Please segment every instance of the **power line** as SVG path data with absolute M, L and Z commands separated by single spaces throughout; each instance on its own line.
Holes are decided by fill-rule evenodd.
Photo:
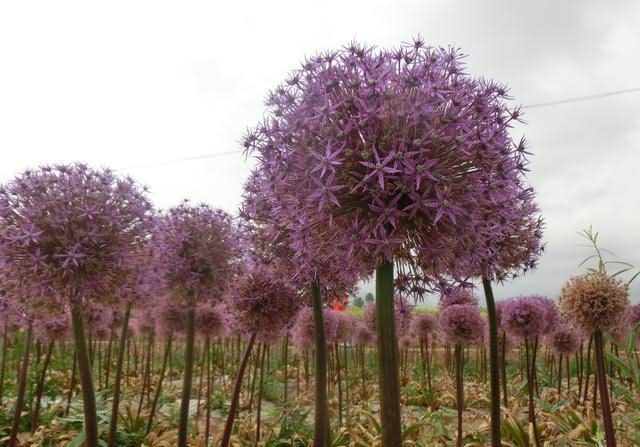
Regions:
M 565 104 L 592 100 L 604 98 L 623 94 L 640 92 L 640 87 L 636 87 L 638 88 L 634 88 L 612 91 L 589 95 L 578 97 L 572 97 L 554 101 L 536 103 L 528 105 L 524 105 L 523 108 L 531 109 L 532 108 L 548 107 L 552 106 Z
M 535 103 L 527 105 L 523 105 L 522 108 L 529 109 L 547 107 L 572 103 L 594 100 L 630 93 L 640 93 L 640 87 L 605 92 L 577 97 L 571 97 L 563 99 L 545 102 Z M 133 166 L 128 167 L 123 169 L 144 169 L 156 167 L 161 167 L 184 162 L 208 159 L 216 158 L 222 156 L 237 154 L 238 155 L 242 154 L 241 150 L 230 151 L 208 154 L 163 161 L 157 163 Z
M 140 165 L 131 166 L 122 168 L 126 170 L 133 169 L 144 169 L 154 167 L 161 167 L 184 162 L 215 158 L 222 156 L 230 155 L 235 154 L 242 154 L 241 149 L 236 151 L 230 151 L 215 153 L 205 154 L 194 156 L 169 160 L 162 161 L 155 163 Z

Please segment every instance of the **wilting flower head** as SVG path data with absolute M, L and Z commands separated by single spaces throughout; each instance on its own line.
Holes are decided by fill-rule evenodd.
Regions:
M 480 275 L 500 279 L 533 267 L 541 250 L 541 224 L 531 189 L 524 182 L 528 154 L 524 140 L 514 142 L 508 132 L 521 113 L 507 104 L 508 88 L 496 82 L 476 79 L 467 74 L 459 50 L 427 47 L 417 39 L 415 43 L 387 51 L 354 44 L 307 59 L 288 80 L 269 94 L 265 121 L 245 137 L 245 148 L 259 157 L 258 169 L 267 189 L 277 198 L 278 219 L 303 249 L 309 228 L 331 240 L 339 228 L 346 237 L 347 253 L 358 253 L 358 259 L 395 258 L 426 274 L 421 276 L 425 284 L 438 288 L 441 284 L 440 274 L 463 278 Z
M 234 286 L 226 300 L 225 309 L 230 317 L 233 327 L 241 333 L 250 334 L 256 333 L 261 338 L 271 339 L 280 335 L 291 323 L 301 306 L 302 299 L 288 281 L 279 274 L 259 265 L 248 266 L 235 282 Z
M 576 352 L 582 342 L 582 336 L 576 328 L 569 324 L 564 323 L 557 326 L 546 337 L 546 344 L 556 353 L 565 355 L 568 354 L 572 354 Z
M 486 323 L 480 314 L 479 307 L 471 305 L 456 305 L 447 306 L 439 312 L 439 327 L 448 342 L 455 344 L 468 344 L 477 342 L 482 339 Z
M 469 288 L 453 288 L 443 292 L 440 297 L 439 306 L 441 309 L 451 305 L 478 305 L 478 301 L 477 297 L 473 295 L 473 290 Z
M 97 299 L 106 300 L 118 298 L 111 293 L 137 254 L 138 247 L 144 244 L 150 230 L 152 207 L 142 191 L 131 178 L 119 178 L 111 170 L 94 170 L 82 164 L 47 166 L 25 172 L 0 189 L 0 262 L 6 287 L 16 292 L 16 296 L 26 297 L 30 300 L 52 297 L 60 299 Z
M 416 337 L 423 339 L 430 337 L 437 330 L 438 326 L 437 318 L 434 316 L 426 314 L 415 314 L 412 319 L 411 324 L 411 333 Z
M 411 305 L 407 300 L 407 299 L 400 296 L 395 296 L 394 308 L 396 332 L 399 336 L 409 333 L 412 319 L 412 313 L 415 306 Z M 365 307 L 364 316 L 364 320 L 371 331 L 376 332 L 376 306 L 374 303 L 370 303 Z
M 207 336 L 218 336 L 224 333 L 226 326 L 226 322 L 219 308 L 211 303 L 202 303 L 196 307 L 195 314 L 195 329 L 197 333 Z
M 520 338 L 529 339 L 544 335 L 548 329 L 548 325 L 545 319 L 548 312 L 546 305 L 538 296 L 522 296 L 513 298 L 505 302 L 502 308 L 501 322 L 504 328 L 510 335 Z
M 564 317 L 572 320 L 580 329 L 589 334 L 597 330 L 606 330 L 614 327 L 624 314 L 628 301 L 628 287 L 620 281 L 603 273 L 595 272 L 571 278 L 562 288 L 559 303 L 560 310 Z
M 215 289 L 222 295 L 239 257 L 239 236 L 230 216 L 222 210 L 213 209 L 206 205 L 190 206 L 186 202 L 170 210 L 166 214 L 157 219 L 154 231 L 154 260 L 164 285 L 172 299 L 191 305 L 207 297 L 210 290 Z

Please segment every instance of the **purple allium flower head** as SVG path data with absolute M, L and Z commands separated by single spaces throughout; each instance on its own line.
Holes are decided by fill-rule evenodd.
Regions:
M 137 254 L 137 248 L 144 244 L 151 226 L 152 207 L 142 191 L 131 178 L 119 178 L 111 170 L 94 170 L 82 164 L 47 166 L 25 172 L 0 189 L 0 262 L 3 270 L 4 286 L 15 291 L 14 295 L 34 300 L 49 297 L 66 300 L 97 299 L 104 301 L 119 298 L 112 293 Z
M 404 335 L 399 338 L 398 342 L 399 348 L 404 349 L 408 349 L 415 344 L 415 340 L 412 336 L 408 335 Z
M 554 330 L 556 326 L 562 324 L 562 322 L 556 301 L 547 297 L 542 296 L 538 295 L 532 295 L 531 298 L 538 300 L 541 304 L 544 309 L 545 314 L 544 321 L 547 326 L 543 329 L 543 333 L 548 333 Z
M 447 341 L 454 344 L 460 344 L 465 345 L 478 342 L 482 339 L 485 330 L 486 322 L 481 315 L 478 306 L 454 304 L 446 307 L 440 311 L 438 320 L 440 329 Z
M 566 355 L 575 353 L 584 339 L 578 330 L 570 324 L 562 323 L 555 327 L 546 337 L 546 343 L 555 353 Z
M 155 333 L 156 329 L 156 322 L 154 317 L 149 315 L 149 313 L 145 310 L 140 310 L 135 312 L 134 312 L 131 318 L 130 326 L 135 333 L 144 336 Z
M 409 333 L 411 324 L 414 306 L 409 303 L 407 299 L 400 296 L 396 296 L 394 305 L 396 332 L 399 336 Z M 370 330 L 376 333 L 376 307 L 374 303 L 370 303 L 365 307 L 364 316 L 364 320 Z
M 257 333 L 260 338 L 270 340 L 281 335 L 287 328 L 298 312 L 302 304 L 301 297 L 288 281 L 277 271 L 273 271 L 263 265 L 249 265 L 237 279 L 226 300 L 225 311 L 230 316 L 231 324 L 238 332 L 246 334 Z
M 364 323 L 359 323 L 354 327 L 352 341 L 356 345 L 361 346 L 365 346 L 370 345 L 375 343 L 376 337 L 375 333 L 370 330 Z
M 439 307 L 442 309 L 448 306 L 453 305 L 478 305 L 478 301 L 477 297 L 473 294 L 473 290 L 469 288 L 454 288 L 446 291 L 442 293 L 439 302 Z
M 330 325 L 335 326 L 335 330 L 331 331 L 331 337 L 330 342 L 337 342 L 339 343 L 346 342 L 352 338 L 352 332 L 355 322 L 354 317 L 344 312 L 329 310 L 328 313 L 328 318 L 331 320 Z
M 295 317 L 293 325 L 290 332 L 293 344 L 300 349 L 309 349 L 313 347 L 315 342 L 314 334 L 315 326 L 313 316 L 313 309 L 308 306 L 304 306 L 299 311 Z M 326 340 L 335 339 L 336 329 L 335 321 L 332 317 L 332 312 L 328 309 L 323 309 L 323 317 Z
M 240 254 L 239 235 L 231 217 L 224 211 L 211 208 L 204 204 L 192 206 L 184 202 L 156 220 L 153 245 L 155 263 L 169 298 L 181 303 L 192 305 L 208 296 L 213 288 L 221 295 L 231 277 Z
M 196 307 L 195 314 L 195 329 L 197 333 L 207 336 L 219 336 L 225 333 L 226 327 L 226 321 L 222 314 L 221 308 L 210 303 L 202 303 Z
M 86 329 L 89 332 L 99 339 L 107 338 L 113 329 L 119 330 L 119 326 L 117 322 L 121 317 L 109 306 L 98 303 L 92 303 L 84 307 L 83 312 L 85 321 Z
M 626 310 L 624 319 L 627 326 L 631 329 L 636 328 L 640 323 L 640 304 L 636 304 L 634 305 L 629 305 Z
M 539 296 L 522 296 L 509 299 L 504 302 L 501 318 L 504 329 L 512 336 L 524 339 L 532 339 L 539 336 L 545 335 L 549 327 L 546 320 L 549 310 L 546 303 L 539 299 Z
M 348 234 L 337 227 L 319 233 L 304 220 L 288 221 L 277 191 L 273 189 L 273 185 L 265 178 L 262 170 L 257 170 L 251 176 L 245 187 L 244 199 L 241 214 L 244 232 L 248 239 L 251 255 L 258 263 L 270 265 L 276 264 L 276 268 L 286 274 L 298 288 L 307 288 L 313 281 L 319 281 L 326 295 L 339 295 L 355 289 L 356 282 L 372 270 L 371 262 L 355 259 L 350 249 Z
M 64 340 L 70 333 L 70 316 L 65 313 L 63 313 L 56 315 L 48 315 L 37 318 L 37 324 L 34 325 L 34 335 L 37 340 L 46 343 L 53 340 L 60 341 Z
M 276 198 L 277 207 L 272 207 L 282 228 L 289 230 L 293 246 L 314 255 L 307 242 L 310 232 L 319 233 L 324 240 L 338 239 L 355 259 L 396 259 L 416 274 L 403 276 L 405 280 L 418 279 L 420 290 L 440 287 L 445 275 L 460 280 L 481 274 L 499 280 L 534 267 L 541 250 L 541 224 L 532 189 L 524 182 L 528 154 L 524 139 L 514 142 L 508 132 L 520 116 L 520 110 L 507 105 L 507 88 L 499 83 L 473 78 L 465 73 L 461 52 L 415 44 L 387 51 L 355 44 L 310 58 L 267 98 L 268 113 L 263 123 L 245 137 L 245 150 L 258 156 L 259 185 Z
M 185 331 L 186 321 L 186 308 L 170 300 L 166 299 L 158 303 L 154 310 L 155 310 L 156 331 L 161 334 L 167 336 L 168 336 Z
M 411 324 L 411 328 L 410 332 L 416 337 L 423 339 L 429 338 L 431 336 L 437 331 L 438 327 L 438 322 L 436 317 L 432 315 L 426 314 L 415 314 L 412 319 Z

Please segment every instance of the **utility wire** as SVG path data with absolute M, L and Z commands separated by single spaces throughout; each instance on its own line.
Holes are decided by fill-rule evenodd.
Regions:
M 163 161 L 157 163 L 140 165 L 126 167 L 122 169 L 128 170 L 131 169 L 144 169 L 152 167 L 162 167 L 174 164 L 185 162 L 192 161 L 215 158 L 222 156 L 230 155 L 235 154 L 242 154 L 241 149 L 236 151 L 230 151 L 215 153 L 205 154 L 194 156 Z
M 530 104 L 531 105 L 525 105 L 522 107 L 527 109 L 536 108 L 547 107 L 571 103 L 580 102 L 604 98 L 623 94 L 640 92 L 640 87 L 636 88 L 633 88 L 607 92 L 578 97 L 574 97 L 553 101 Z
M 552 101 L 536 103 L 521 106 L 524 109 L 540 108 L 594 100 L 630 93 L 640 93 L 640 87 L 599 93 L 595 94 L 577 97 L 573 97 Z M 165 161 L 152 164 L 148 164 L 128 167 L 124 169 L 144 169 L 154 167 L 161 167 L 184 162 L 208 159 L 234 154 L 239 155 L 244 153 L 240 150 L 207 154 Z

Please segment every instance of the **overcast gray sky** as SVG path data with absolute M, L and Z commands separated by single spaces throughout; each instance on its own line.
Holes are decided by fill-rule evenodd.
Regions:
M 235 212 L 239 203 L 242 185 L 252 164 L 243 159 L 238 142 L 246 127 L 254 125 L 262 116 L 264 95 L 306 56 L 356 39 L 381 46 L 395 46 L 420 32 L 431 46 L 459 46 L 468 55 L 468 72 L 505 81 L 520 104 L 531 104 L 609 91 L 640 87 L 640 1 L 395 1 L 245 1 L 207 2 L 121 1 L 99 2 L 8 1 L 0 3 L 0 182 L 5 182 L 24 169 L 44 163 L 78 161 L 118 168 L 149 186 L 155 203 L 164 209 L 187 197 Z M 622 259 L 640 265 L 640 213 L 636 210 L 640 183 L 640 92 L 596 100 L 532 109 L 525 114 L 528 125 L 514 132 L 526 135 L 535 154 L 530 177 L 547 223 L 547 251 L 537 272 L 497 290 L 498 298 L 533 292 L 556 296 L 564 280 L 578 271 L 577 263 L 588 254 L 576 233 L 591 224 L 601 233 L 602 243 Z M 223 153 L 215 157 L 179 162 L 173 160 Z

